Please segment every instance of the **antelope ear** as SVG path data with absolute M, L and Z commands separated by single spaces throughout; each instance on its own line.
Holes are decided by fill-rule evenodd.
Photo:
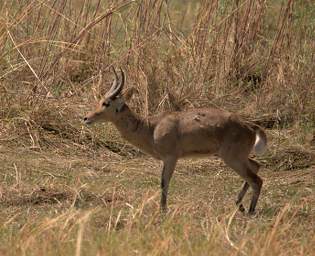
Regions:
M 129 101 L 133 95 L 134 93 L 138 92 L 136 88 L 132 87 L 130 88 L 129 88 L 123 92 L 123 98 L 126 100 L 124 101 Z
M 121 112 L 125 106 L 125 102 L 123 98 L 119 97 L 120 98 L 116 98 L 115 102 L 114 100 L 115 103 L 114 103 L 116 110 L 116 112 Z

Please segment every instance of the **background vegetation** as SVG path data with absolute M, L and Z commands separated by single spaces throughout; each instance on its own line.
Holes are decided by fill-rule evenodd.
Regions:
M 223 255 L 312 255 L 315 250 L 314 144 L 315 102 L 315 7 L 311 0 L 235 0 L 231 1 L 145 0 L 124 1 L 78 0 L 2 0 L 0 6 L 0 253 L 4 255 L 139 255 Z M 214 106 L 238 113 L 245 118 L 266 127 L 269 139 L 269 151 L 260 161 L 265 165 L 261 173 L 265 182 L 257 216 L 251 219 L 235 211 L 234 200 L 242 181 L 216 159 L 186 160 L 179 164 L 170 190 L 170 213 L 162 220 L 159 214 L 159 165 L 125 142 L 110 124 L 87 128 L 82 125 L 81 118 L 105 92 L 112 80 L 110 66 L 123 67 L 127 74 L 127 87 L 136 87 L 137 93 L 129 104 L 142 117 L 168 110 L 181 110 L 202 106 Z M 100 73 L 104 78 L 104 83 L 99 83 Z

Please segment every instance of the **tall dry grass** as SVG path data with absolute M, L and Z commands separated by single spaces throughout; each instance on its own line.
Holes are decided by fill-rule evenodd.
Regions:
M 268 116 L 275 117 L 283 126 L 301 122 L 308 123 L 314 120 L 314 65 L 313 20 L 314 8 L 309 2 L 248 0 L 244 1 L 181 1 L 102 1 L 98 0 L 88 1 L 1 1 L 0 59 L 1 115 L 3 129 L 12 136 L 21 128 L 32 131 L 43 128 L 41 123 L 46 117 L 59 116 L 66 126 L 67 120 L 77 120 L 87 105 L 101 95 L 110 82 L 109 66 L 122 66 L 128 74 L 128 86 L 136 87 L 139 93 L 132 103 L 137 111 L 146 116 L 153 113 L 171 109 L 176 110 L 200 106 L 217 106 L 252 117 Z M 105 74 L 107 83 L 100 86 L 96 82 L 101 71 Z
M 0 5 L 0 150 L 2 181 L 0 188 L 1 223 L 0 232 L 0 254 L 23 255 L 87 255 L 130 254 L 179 255 L 188 254 L 209 255 L 209 251 L 219 255 L 311 255 L 314 251 L 314 208 L 312 172 L 292 174 L 292 184 L 275 172 L 266 185 L 269 189 L 268 196 L 264 197 L 261 215 L 253 221 L 234 214 L 227 199 L 238 189 L 234 177 L 219 171 L 214 174 L 197 173 L 202 164 L 191 164 L 197 169 L 193 181 L 188 165 L 182 168 L 181 178 L 172 185 L 184 194 L 175 199 L 170 216 L 162 222 L 158 211 L 157 176 L 152 175 L 152 170 L 160 170 L 149 161 L 132 163 L 121 160 L 140 153 L 122 143 L 112 127 L 87 129 L 80 124 L 81 117 L 109 86 L 112 78 L 110 66 L 122 66 L 127 72 L 127 87 L 135 87 L 138 92 L 130 103 L 135 111 L 144 117 L 166 110 L 184 110 L 191 107 L 214 106 L 237 112 L 249 119 L 254 119 L 269 128 L 277 128 L 269 135 L 279 138 L 278 145 L 296 139 L 297 134 L 289 130 L 306 131 L 315 127 L 315 63 L 314 24 L 315 8 L 311 1 L 275 0 L 192 1 L 184 0 L 112 0 L 108 1 L 96 0 L 1 0 Z M 301 154 L 300 150 L 292 152 L 284 151 L 269 161 L 269 167 L 281 170 L 310 167 L 313 160 L 308 159 L 295 163 Z M 105 147 L 124 156 L 111 155 L 101 156 Z M 88 183 L 92 186 L 99 194 L 83 193 Z M 100 73 L 105 79 L 105 84 L 98 84 Z M 282 127 L 290 129 L 277 137 Z M 286 204 L 278 198 L 293 199 Z M 299 187 L 305 176 L 306 187 Z M 45 184 L 45 190 L 40 189 L 38 184 Z M 109 156 L 114 158 L 113 163 L 108 163 Z M 209 199 L 210 189 L 215 198 Z M 87 207 L 88 202 L 92 202 L 92 207 Z

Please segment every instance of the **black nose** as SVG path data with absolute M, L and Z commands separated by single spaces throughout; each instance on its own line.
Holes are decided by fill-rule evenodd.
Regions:
M 85 124 L 90 124 L 91 123 L 89 119 L 87 118 L 89 117 L 84 117 L 83 120 Z

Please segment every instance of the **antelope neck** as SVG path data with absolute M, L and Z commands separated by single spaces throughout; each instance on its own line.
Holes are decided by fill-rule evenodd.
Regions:
M 148 121 L 144 120 L 131 111 L 127 105 L 125 105 L 124 110 L 120 112 L 118 118 L 113 121 L 114 124 L 124 138 L 130 143 L 153 156 L 155 155 L 153 148 L 153 133 L 154 127 Z

